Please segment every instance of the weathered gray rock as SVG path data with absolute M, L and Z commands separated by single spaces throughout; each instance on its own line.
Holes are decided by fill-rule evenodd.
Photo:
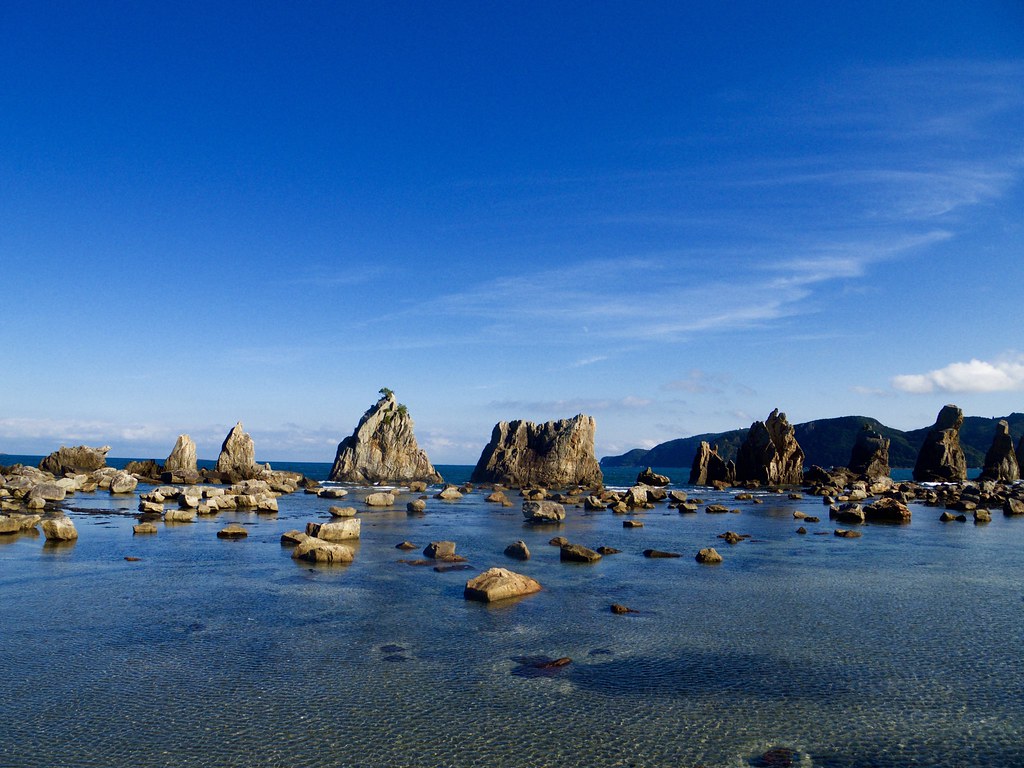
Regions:
M 306 534 L 311 537 L 315 537 L 327 541 L 341 541 L 360 538 L 361 522 L 358 518 L 344 518 L 333 522 L 321 523 L 311 522 L 306 525 Z
M 537 485 L 548 487 L 595 486 L 603 483 L 603 476 L 594 452 L 595 421 L 592 417 L 580 414 L 572 418 L 540 424 L 519 420 L 498 423 L 494 428 L 489 443 L 484 449 L 472 474 L 471 481 L 498 483 L 518 487 Z
M 462 492 L 456 486 L 449 486 L 444 488 L 433 497 L 437 499 L 447 501 L 456 501 L 463 498 Z
M 564 506 L 556 502 L 544 500 L 546 501 L 524 501 L 522 507 L 522 511 L 525 519 L 529 522 L 534 524 L 553 523 L 559 523 L 565 519 L 565 511 Z
M 756 421 L 752 424 L 745 440 L 738 450 L 736 465 L 736 478 L 737 482 L 754 481 L 769 485 L 794 485 L 802 482 L 804 453 L 795 439 L 795 430 L 788 422 L 785 414 L 774 409 L 765 422 Z
M 110 493 L 115 494 L 122 494 L 131 493 L 135 491 L 138 485 L 138 480 L 126 471 L 119 471 L 110 477 Z
M 702 441 L 694 457 L 689 478 L 690 485 L 711 485 L 716 482 L 724 482 L 732 485 L 736 478 L 736 468 L 734 462 L 726 462 L 718 453 L 717 445 L 712 447 L 708 442 Z
M 383 389 L 381 398 L 362 417 L 353 433 L 339 444 L 329 480 L 368 484 L 377 482 L 406 483 L 417 481 L 432 483 L 441 482 L 442 478 L 430 462 L 425 451 L 419 448 L 414 433 L 414 423 L 405 406 L 398 403 L 390 390 Z
M 655 473 L 651 467 L 648 467 L 637 475 L 636 484 L 658 487 L 663 487 L 668 485 L 672 480 L 667 476 Z
M 519 540 L 505 548 L 504 553 L 506 556 L 523 561 L 530 559 L 530 552 L 525 542 L 521 540 Z
M 67 491 L 64 487 L 56 483 L 48 483 L 40 483 L 31 488 L 28 494 L 28 499 L 37 499 L 45 501 L 60 501 L 65 499 Z
M 111 450 L 110 446 L 94 447 L 83 446 L 71 447 L 62 447 L 49 455 L 41 461 L 39 468 L 58 477 L 68 474 L 86 473 L 91 472 L 106 466 L 106 455 Z
M 13 517 L 4 515 L 0 517 L 0 535 L 7 535 L 19 533 L 21 529 L 20 521 Z
M 254 442 L 249 434 L 244 432 L 242 422 L 239 421 L 230 431 L 223 442 L 216 466 L 216 471 L 233 483 L 243 480 L 257 478 L 266 467 L 256 464 Z
M 992 444 L 986 455 L 982 472 L 979 479 L 1009 482 L 1013 482 L 1020 479 L 1020 470 L 1015 452 L 1009 424 L 1006 420 L 999 420 Z
M 956 405 L 946 405 L 940 410 L 935 424 L 928 433 L 920 450 L 913 474 L 913 479 L 918 482 L 962 482 L 966 480 L 967 474 L 966 460 L 959 441 L 959 431 L 963 423 L 963 413 Z
M 197 472 L 197 446 L 188 434 L 179 435 L 173 448 L 164 465 L 164 472 Z
M 856 438 L 848 465 L 849 469 L 856 475 L 867 477 L 871 483 L 890 476 L 889 455 L 890 441 L 866 425 Z
M 493 602 L 535 593 L 541 590 L 541 585 L 532 578 L 501 568 L 492 568 L 466 582 L 464 593 L 465 599 L 487 602 Z
M 194 509 L 183 509 L 173 510 L 164 511 L 164 519 L 165 523 L 191 523 L 195 521 L 197 513 Z
M 386 507 L 394 505 L 395 501 L 395 497 L 392 493 L 386 492 L 377 492 L 369 494 L 365 497 L 364 502 L 367 506 L 374 507 Z
M 571 562 L 594 563 L 601 559 L 602 555 L 591 549 L 579 544 L 565 543 L 560 548 L 560 560 L 563 562 Z
M 60 517 L 42 520 L 42 530 L 47 540 L 54 541 L 70 541 L 78 538 L 78 533 L 72 520 L 66 517 Z
M 332 517 L 343 518 L 354 517 L 358 511 L 353 507 L 349 507 L 331 506 L 328 511 Z
M 344 564 L 354 562 L 354 552 L 350 547 L 311 536 L 305 538 L 297 542 L 292 553 L 292 558 L 304 560 L 321 564 Z

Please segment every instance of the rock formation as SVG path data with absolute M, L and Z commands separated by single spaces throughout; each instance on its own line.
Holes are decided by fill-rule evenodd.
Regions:
M 329 477 L 331 481 L 369 484 L 378 482 L 401 483 L 420 481 L 431 483 L 441 482 L 442 478 L 431 464 L 426 454 L 418 445 L 413 430 L 414 424 L 405 406 L 397 403 L 393 391 L 381 389 L 382 396 L 362 417 L 353 434 L 339 444 L 335 460 Z
M 913 479 L 918 482 L 962 482 L 966 480 L 967 471 L 966 460 L 959 441 L 959 430 L 963 423 L 963 413 L 956 405 L 946 405 L 940 410 L 935 424 L 929 432 L 920 450 L 913 474 Z
M 178 436 L 177 440 L 164 465 L 164 471 L 169 472 L 186 471 L 197 472 L 197 452 L 196 445 L 189 435 L 183 434 Z
M 754 481 L 769 485 L 798 485 L 802 480 L 804 454 L 795 438 L 794 429 L 788 422 L 784 413 L 774 409 L 765 422 L 756 421 L 752 424 L 745 440 L 738 451 L 736 466 L 736 478 L 737 482 Z
M 602 484 L 603 476 L 594 452 L 595 421 L 593 417 L 580 414 L 572 418 L 538 424 L 520 420 L 498 423 L 493 429 L 490 441 L 483 451 L 471 477 L 472 482 L 489 482 L 520 487 L 538 485 L 546 487 L 595 486 Z
M 1017 457 L 1014 452 L 1013 440 L 1010 432 L 1009 423 L 1005 420 L 999 420 L 991 447 L 986 454 L 983 470 L 979 479 L 1012 482 L 1020 479 L 1020 471 Z
M 866 425 L 859 433 L 852 449 L 848 467 L 855 475 L 867 477 L 869 481 L 873 481 L 890 476 L 889 455 L 890 441 Z
M 49 472 L 56 477 L 60 477 L 68 473 L 74 474 L 87 473 L 106 466 L 106 455 L 111 449 L 110 445 L 95 448 L 84 446 L 70 447 L 62 447 L 49 455 L 41 461 L 39 468 L 44 471 Z
M 732 484 L 736 478 L 736 468 L 734 462 L 726 462 L 718 453 L 718 445 L 712 447 L 707 441 L 702 441 L 694 459 L 689 479 L 689 485 L 712 485 L 715 481 Z
M 236 482 L 257 477 L 264 468 L 255 462 L 255 450 L 254 443 L 250 435 L 244 432 L 242 423 L 238 422 L 227 435 L 223 443 L 216 465 L 216 470 L 232 482 Z

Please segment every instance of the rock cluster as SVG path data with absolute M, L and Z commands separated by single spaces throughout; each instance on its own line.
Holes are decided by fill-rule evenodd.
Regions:
M 755 421 L 751 426 L 744 442 L 739 448 L 736 464 L 736 482 L 753 481 L 768 485 L 792 485 L 801 483 L 803 476 L 803 464 L 804 454 L 796 440 L 794 428 L 789 424 L 784 413 L 774 409 L 765 422 Z
M 966 480 L 967 474 L 966 460 L 959 439 L 959 431 L 963 423 L 963 413 L 956 405 L 947 405 L 942 408 L 937 417 L 936 422 L 927 435 L 921 448 L 913 472 L 913 479 L 918 482 L 962 482 Z
M 594 452 L 594 441 L 596 426 L 595 419 L 582 413 L 572 418 L 538 424 L 520 420 L 498 423 L 493 429 L 490 441 L 484 449 L 472 474 L 471 481 L 481 483 L 498 483 L 518 487 L 537 485 L 546 487 L 599 486 L 603 481 L 603 476 Z
M 109 445 L 95 448 L 86 446 L 68 447 L 63 446 L 46 457 L 41 461 L 39 468 L 43 471 L 59 477 L 69 474 L 79 474 L 91 472 L 106 466 L 106 455 L 112 449 Z
M 405 406 L 397 403 L 393 391 L 381 389 L 382 396 L 362 417 L 353 433 L 339 444 L 329 478 L 333 481 L 369 484 L 381 482 L 394 483 L 406 483 L 414 481 L 437 483 L 442 481 L 441 476 L 431 464 L 425 452 L 419 448 L 414 433 L 414 423 Z

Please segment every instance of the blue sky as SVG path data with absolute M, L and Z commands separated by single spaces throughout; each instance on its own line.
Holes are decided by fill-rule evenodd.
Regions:
M 190 432 L 207 458 L 239 418 L 255 438 L 259 459 L 328 461 L 384 385 L 410 406 L 419 439 L 435 463 L 474 463 L 497 420 L 596 416 L 598 456 L 696 433 L 743 427 L 778 406 L 794 421 L 862 413 L 899 428 L 924 427 L 947 401 L 983 417 L 1024 410 L 1024 7 L 1019 1 L 968 2 L 757 3 L 3 3 L 0 13 L 0 307 L 5 352 L 0 370 L 0 453 L 45 453 L 63 443 L 110 443 L 113 455 L 166 457 L 180 432 Z

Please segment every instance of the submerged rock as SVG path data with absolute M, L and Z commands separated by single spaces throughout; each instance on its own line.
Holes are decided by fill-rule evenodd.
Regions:
M 407 483 L 418 481 L 429 483 L 441 482 L 442 478 L 430 462 L 425 452 L 419 447 L 414 434 L 414 423 L 405 405 L 397 403 L 393 391 L 381 389 L 382 396 L 362 417 L 353 433 L 339 444 L 329 480 L 368 484 L 381 482 L 390 483 Z
M 549 487 L 561 487 L 578 485 L 595 486 L 603 483 L 603 476 L 594 452 L 595 421 L 593 417 L 580 414 L 572 418 L 540 424 L 519 420 L 498 423 L 493 429 L 490 441 L 484 449 L 472 474 L 472 482 L 498 483 L 519 487 L 538 485 Z
M 966 460 L 959 439 L 959 431 L 963 423 L 963 413 L 956 405 L 945 405 L 939 413 L 935 424 L 928 433 L 920 450 L 913 472 L 913 479 L 918 482 L 962 482 L 966 480 L 967 474 Z
M 566 543 L 560 547 L 560 560 L 563 562 L 574 562 L 591 563 L 596 562 L 601 559 L 602 555 L 597 552 L 579 544 Z
M 535 593 L 541 590 L 541 585 L 532 578 L 501 568 L 492 568 L 466 582 L 464 593 L 465 599 L 487 602 L 493 602 Z

